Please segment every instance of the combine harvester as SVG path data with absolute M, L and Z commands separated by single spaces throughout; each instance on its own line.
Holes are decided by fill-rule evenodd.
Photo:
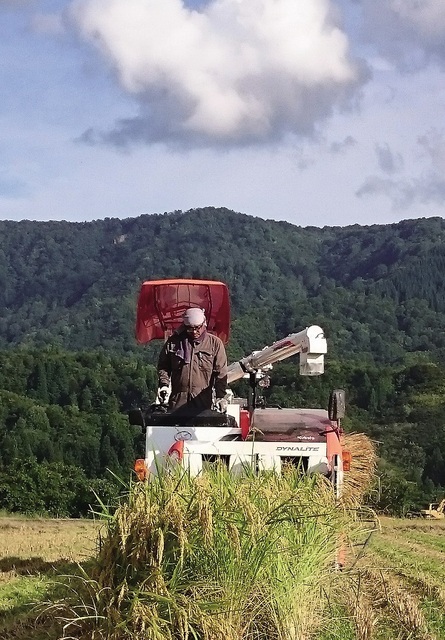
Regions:
M 340 421 L 344 415 L 345 399 L 343 390 L 332 391 L 329 401 L 329 409 L 286 409 L 265 406 L 257 390 L 268 386 L 270 380 L 268 374 L 274 364 L 299 353 L 301 375 L 318 376 L 324 372 L 324 357 L 328 347 L 321 327 L 313 325 L 249 355 L 228 366 L 228 385 L 244 378 L 249 379 L 249 399 L 235 398 L 229 389 L 227 395 L 228 403 L 227 414 L 211 410 L 198 413 L 180 410 L 170 412 L 158 402 L 144 415 L 139 411 L 131 412 L 130 421 L 146 428 L 145 458 L 136 461 L 135 470 L 140 479 L 145 479 L 169 458 L 176 460 L 196 476 L 209 464 L 220 461 L 235 473 L 240 473 L 247 466 L 257 471 L 275 470 L 279 472 L 284 464 L 293 465 L 307 473 L 319 473 L 329 478 L 339 498 L 341 494 L 344 471 L 349 471 L 351 458 L 350 453 L 342 449 L 340 438 L 342 432 Z M 175 280 L 144 281 L 140 291 L 137 311 L 136 336 L 139 343 L 144 344 L 154 339 L 165 339 L 180 325 L 183 313 L 189 307 L 199 307 L 205 311 L 208 331 L 218 335 L 226 345 L 229 338 L 230 314 L 229 297 L 226 285 L 221 282 L 201 280 Z
M 145 458 L 136 460 L 135 470 L 139 479 L 146 479 L 170 459 L 176 460 L 195 476 L 209 465 L 219 461 L 224 464 L 234 473 L 242 473 L 247 467 L 257 472 L 272 470 L 279 472 L 283 465 L 293 465 L 303 472 L 324 474 L 332 483 L 337 497 L 341 496 L 344 472 L 350 470 L 351 456 L 341 445 L 341 419 L 344 415 L 345 404 L 344 391 L 338 390 L 332 392 L 329 399 L 329 410 L 265 407 L 260 391 L 269 385 L 269 373 L 274 364 L 299 353 L 300 375 L 315 376 L 323 374 L 327 346 L 323 331 L 319 326 L 310 326 L 247 356 L 228 366 L 228 385 L 244 378 L 249 382 L 249 399 L 236 398 L 229 389 L 227 395 L 228 403 L 227 414 L 212 410 L 195 413 L 179 410 L 170 412 L 158 401 L 144 414 L 140 411 L 130 412 L 130 422 L 141 425 L 145 430 Z M 218 335 L 226 345 L 229 339 L 230 311 L 228 290 L 225 283 L 214 281 L 175 279 L 143 282 L 140 292 L 137 311 L 136 336 L 139 343 L 144 344 L 154 339 L 166 339 L 181 323 L 181 317 L 187 308 L 195 306 L 204 309 L 208 331 Z

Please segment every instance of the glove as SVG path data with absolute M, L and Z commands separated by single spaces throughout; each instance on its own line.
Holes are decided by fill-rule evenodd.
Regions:
M 170 396 L 170 391 L 169 387 L 165 386 L 158 388 L 157 396 L 159 400 L 160 404 L 165 405 L 167 404 Z
M 218 399 L 217 399 L 215 404 L 217 411 L 222 412 L 220 413 L 225 413 L 227 409 L 228 403 L 226 399 L 224 398 L 220 398 Z

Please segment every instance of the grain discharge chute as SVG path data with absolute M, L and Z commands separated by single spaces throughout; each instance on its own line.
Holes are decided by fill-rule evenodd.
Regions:
M 227 412 L 223 413 L 213 410 L 194 412 L 185 410 L 169 411 L 158 402 L 146 411 L 130 411 L 130 422 L 141 425 L 145 430 L 145 457 L 136 461 L 135 470 L 140 479 L 147 478 L 170 460 L 175 460 L 194 475 L 201 473 L 209 464 L 222 463 L 234 473 L 243 473 L 247 467 L 259 473 L 263 471 L 280 471 L 283 465 L 293 465 L 305 473 L 321 473 L 331 481 L 337 497 L 341 496 L 344 471 L 349 470 L 350 454 L 343 450 L 341 443 L 341 419 L 344 415 L 345 403 L 344 392 L 338 389 L 330 394 L 328 409 L 267 407 L 263 400 L 262 391 L 270 382 L 269 374 L 274 364 L 299 353 L 299 369 L 301 375 L 316 376 L 323 374 L 327 345 L 323 331 L 319 326 L 313 325 L 286 337 L 229 365 L 228 370 L 228 385 L 245 378 L 249 385 L 248 399 L 236 398 L 229 387 L 226 397 L 228 401 Z M 229 339 L 230 319 L 229 297 L 226 284 L 213 281 L 176 279 L 143 282 L 139 296 L 136 329 L 137 342 L 144 344 L 155 338 L 165 339 L 181 322 L 181 315 L 190 305 L 204 309 L 208 331 L 217 335 L 226 343 Z

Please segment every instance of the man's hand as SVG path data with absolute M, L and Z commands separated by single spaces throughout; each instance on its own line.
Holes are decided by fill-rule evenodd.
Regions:
M 161 405 L 166 405 L 168 402 L 170 395 L 170 391 L 169 387 L 165 386 L 163 386 L 158 389 L 157 396 L 158 400 Z
M 218 399 L 217 399 L 215 404 L 217 411 L 222 412 L 220 413 L 225 413 L 227 409 L 228 403 L 226 399 L 224 398 L 220 398 Z

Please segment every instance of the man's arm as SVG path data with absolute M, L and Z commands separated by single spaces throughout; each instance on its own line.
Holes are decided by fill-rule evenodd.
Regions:
M 170 353 L 167 348 L 168 342 L 166 342 L 163 346 L 159 355 L 157 368 L 158 376 L 158 381 L 159 387 L 169 386 L 170 382 L 171 372 L 171 364 Z
M 214 383 L 216 398 L 222 398 L 226 395 L 227 385 L 227 358 L 224 345 L 220 339 L 218 343 L 215 356 L 214 367 L 214 371 L 215 379 Z

